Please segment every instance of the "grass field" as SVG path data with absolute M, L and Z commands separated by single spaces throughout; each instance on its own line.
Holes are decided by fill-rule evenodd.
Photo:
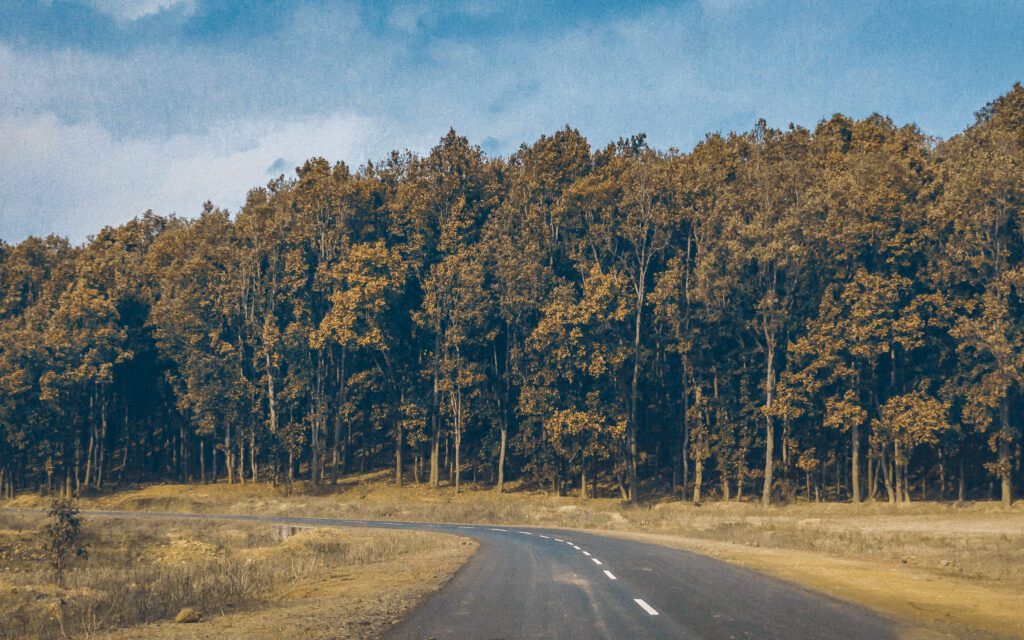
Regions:
M 40 540 L 41 515 L 0 513 L 0 638 L 66 638 L 70 637 L 155 638 L 352 637 L 375 637 L 427 593 L 439 587 L 471 554 L 476 544 L 464 539 L 433 533 L 380 531 L 361 529 L 294 529 L 260 525 L 170 520 L 142 520 L 86 517 L 83 531 L 89 557 L 73 559 L 63 587 L 58 587 L 42 554 Z M 201 611 L 205 620 L 197 625 L 173 624 L 174 616 L 186 605 Z
M 339 486 L 315 489 L 300 485 L 289 498 L 268 485 L 151 485 L 83 502 L 85 508 L 385 519 L 417 521 L 498 523 L 585 529 L 686 549 L 743 565 L 876 609 L 907 624 L 908 637 L 937 632 L 946 637 L 1024 637 L 1024 504 L 1007 511 L 992 503 L 914 503 L 896 508 L 885 503 L 861 504 L 799 503 L 765 509 L 753 502 L 709 502 L 699 506 L 666 498 L 634 507 L 615 499 L 581 499 L 524 491 L 502 494 L 470 485 L 459 495 L 447 487 L 432 489 L 417 485 L 396 489 L 382 472 L 348 479 Z M 23 495 L 10 506 L 38 506 L 39 498 Z

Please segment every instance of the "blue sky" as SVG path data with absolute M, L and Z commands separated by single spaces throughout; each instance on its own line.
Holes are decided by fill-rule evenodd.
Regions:
M 248 191 L 316 154 L 356 166 L 396 148 L 425 152 L 452 126 L 492 154 L 504 154 L 570 123 L 598 145 L 642 130 L 658 148 L 690 149 L 708 131 L 746 130 L 761 116 L 777 127 L 793 122 L 809 126 L 836 111 L 859 117 L 878 111 L 940 137 L 951 136 L 973 121 L 973 112 L 1024 78 L 1024 1 L 910 2 L 769 2 L 765 0 L 689 0 L 682 2 L 522 2 L 487 0 L 403 3 L 284 0 L 5 0 L 0 3 L 0 238 L 13 243 L 30 234 L 59 233 L 79 242 L 105 225 L 120 223 L 146 210 L 192 216 L 206 199 L 234 210 Z

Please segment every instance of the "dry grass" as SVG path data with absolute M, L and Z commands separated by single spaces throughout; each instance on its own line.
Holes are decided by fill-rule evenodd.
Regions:
M 340 571 L 350 572 L 459 546 L 457 538 L 435 534 L 368 530 L 308 529 L 280 542 L 271 526 L 194 521 L 117 519 L 86 517 L 84 529 L 89 558 L 75 560 L 66 575 L 64 588 L 57 587 L 41 553 L 38 533 L 43 517 L 35 515 L 0 513 L 0 620 L 0 638 L 55 638 L 91 636 L 105 630 L 170 619 L 184 606 L 197 607 L 207 617 L 257 609 L 281 598 L 281 594 L 321 580 Z M 464 551 L 456 567 L 469 555 Z
M 914 503 L 896 508 L 886 504 L 800 503 L 766 509 L 752 502 L 706 503 L 700 507 L 673 500 L 663 500 L 632 507 L 616 499 L 577 499 L 523 491 L 503 495 L 472 487 L 457 495 L 447 487 L 435 490 L 420 485 L 394 489 L 383 474 L 369 474 L 318 494 L 298 492 L 287 498 L 268 485 L 153 485 L 81 503 L 83 507 L 126 510 L 278 515 L 442 522 L 469 522 L 511 524 L 667 534 L 766 548 L 786 548 L 860 559 L 871 559 L 919 567 L 939 577 L 955 576 L 1024 590 L 1024 501 L 1008 512 L 995 503 Z M 38 498 L 24 496 L 10 506 L 38 506 Z
M 448 487 L 434 490 L 420 485 L 394 489 L 386 472 L 348 479 L 338 487 L 314 490 L 301 484 L 290 498 L 267 485 L 152 485 L 82 503 L 89 508 L 378 519 L 437 522 L 471 522 L 577 528 L 620 534 L 657 536 L 656 543 L 689 549 L 761 570 L 925 626 L 955 629 L 985 629 L 1004 636 L 1024 636 L 1024 502 L 1007 511 L 995 503 L 914 503 L 896 508 L 886 504 L 828 504 L 800 503 L 766 509 L 752 502 L 710 502 L 700 506 L 667 499 L 648 502 L 635 508 L 616 499 L 582 499 L 522 491 L 499 496 L 487 488 L 469 486 L 458 496 Z M 11 506 L 36 506 L 38 498 L 22 497 Z

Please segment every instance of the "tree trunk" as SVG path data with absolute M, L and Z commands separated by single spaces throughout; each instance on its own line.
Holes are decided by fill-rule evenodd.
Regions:
M 106 395 L 105 391 L 101 387 L 100 406 L 100 432 L 97 442 L 95 484 L 97 490 L 102 491 L 104 478 L 104 470 L 106 463 L 106 442 L 108 434 L 108 411 Z
M 504 475 L 507 446 L 508 422 L 503 418 L 500 429 L 500 444 L 497 477 L 497 492 L 502 493 L 504 489 L 504 485 L 505 475 Z
M 765 436 L 766 447 L 764 469 L 764 481 L 762 493 L 762 505 L 766 507 L 770 505 L 773 479 L 774 428 L 771 416 L 766 413 L 765 418 L 766 427 Z M 765 381 L 766 389 L 766 409 L 771 410 L 773 400 L 775 380 L 774 361 L 774 340 L 768 338 L 767 342 L 766 377 Z
M 199 438 L 198 442 L 199 454 L 200 478 L 201 484 L 207 484 L 207 473 L 205 459 L 205 444 L 203 439 Z
M 96 489 L 102 492 L 104 481 L 104 471 L 106 463 L 106 448 L 104 444 L 105 436 L 101 438 L 98 454 L 96 477 Z M 104 427 L 103 432 L 107 431 Z
M 179 467 L 178 472 L 183 482 L 189 482 L 188 454 L 186 425 L 184 420 L 179 420 L 179 426 L 177 444 Z
M 250 431 L 250 442 L 249 446 L 250 456 L 250 462 L 251 480 L 254 485 L 258 479 L 258 467 L 256 441 L 256 433 L 255 428 Z
M 86 462 L 85 466 L 84 479 L 82 485 L 86 487 L 90 486 L 93 460 L 93 452 L 95 447 L 96 431 L 94 427 L 89 429 L 89 438 L 87 448 Z
M 876 467 L 874 459 L 869 450 L 867 461 L 867 476 L 868 486 L 867 499 L 870 501 L 874 501 L 876 492 Z
M 448 476 L 448 480 L 449 484 L 454 485 L 454 464 L 452 452 L 453 441 L 451 433 L 446 433 L 443 439 L 444 444 L 443 453 L 443 465 Z
M 430 466 L 429 483 L 431 487 L 435 488 L 439 487 L 440 481 L 441 432 L 440 431 L 439 418 L 436 414 L 432 417 L 433 429 L 431 444 Z
M 440 432 L 441 428 L 439 415 L 440 407 L 440 382 L 439 378 L 440 374 L 437 359 L 440 349 L 439 335 L 435 335 L 432 401 L 431 424 L 432 430 L 431 435 L 430 486 L 434 488 L 439 487 L 440 479 Z
M 902 484 L 904 492 L 905 503 L 910 503 L 912 500 L 909 472 L 909 458 L 902 463 L 903 473 L 903 480 Z
M 320 445 L 319 440 L 319 417 L 314 417 L 311 423 L 312 436 L 310 446 L 310 477 L 311 483 L 314 487 L 319 485 L 319 449 Z
M 452 473 L 454 477 L 455 494 L 460 493 L 461 465 L 460 452 L 461 454 L 461 432 L 457 430 L 454 437 L 454 461 Z
M 341 435 L 341 420 L 335 416 L 334 423 L 332 449 L 332 460 L 331 485 L 337 484 L 340 459 Z
M 351 421 L 346 421 L 346 433 L 343 450 L 342 451 L 342 473 L 347 474 L 349 470 L 351 457 L 350 451 L 352 446 L 352 426 Z
M 880 451 L 878 464 L 882 473 L 884 485 L 886 489 L 888 502 L 895 505 L 896 499 L 892 466 L 887 459 L 884 446 Z
M 998 462 L 1000 471 L 1001 501 L 1004 507 L 1009 508 L 1012 503 L 1012 481 L 1011 440 L 1011 430 L 1009 418 L 1009 398 L 1004 396 L 1000 408 L 1000 417 L 1001 429 L 997 436 L 999 440 L 998 447 Z
M 80 492 L 83 486 L 80 473 L 81 469 L 81 446 L 79 442 L 76 442 L 75 446 L 74 465 L 74 471 L 75 491 Z M 177 451 L 175 448 L 175 454 Z
M 688 387 L 689 377 L 689 362 L 684 360 L 683 367 L 682 392 L 682 441 L 681 464 L 682 468 L 681 499 L 685 500 L 687 497 L 687 490 L 689 482 L 689 452 L 691 432 L 689 420 L 689 391 Z
M 697 459 L 695 462 L 695 472 L 693 494 L 693 502 L 698 505 L 701 501 L 703 475 L 704 465 L 703 460 Z
M 321 460 L 320 441 L 321 421 L 325 415 L 323 386 L 324 382 L 324 366 L 322 350 L 318 350 L 316 361 L 316 378 L 313 392 L 315 404 L 310 422 L 311 430 L 310 463 L 310 477 L 312 486 L 319 486 L 321 476 L 320 472 Z
M 582 499 L 588 499 L 587 488 L 587 473 L 586 460 L 584 456 L 581 460 L 581 464 L 580 493 Z
M 861 503 L 860 468 L 859 425 L 855 424 L 851 428 L 851 465 L 852 503 Z
M 904 496 L 902 482 L 903 479 L 900 446 L 898 440 L 893 443 L 893 473 L 895 497 L 897 503 L 903 502 Z
M 403 432 L 400 424 L 395 424 L 395 483 L 397 487 L 402 487 L 402 480 L 403 470 L 402 466 Z
M 961 446 L 961 451 L 959 456 L 958 491 L 958 502 L 962 503 L 966 501 L 966 490 L 965 467 L 965 458 L 962 449 L 963 444 Z
M 238 448 L 238 459 L 236 459 L 238 480 L 240 484 L 244 484 L 245 480 L 244 476 L 245 458 L 245 440 L 243 434 L 237 434 Z
M 512 354 L 513 346 L 517 334 L 515 325 L 508 325 L 507 338 L 505 342 L 504 365 L 504 387 L 501 405 L 499 458 L 497 472 L 497 483 L 496 488 L 499 493 L 503 493 L 504 489 L 508 433 L 512 419 Z M 495 370 L 498 370 L 497 356 L 495 354 Z
M 1010 455 L 1010 444 L 1006 435 L 1000 438 L 998 449 L 998 454 L 1001 471 L 1001 502 L 1004 507 L 1009 508 L 1012 503 L 1012 469 Z
M 96 428 L 95 424 L 92 420 L 92 413 L 95 407 L 96 399 L 95 387 L 93 387 L 92 393 L 89 394 L 89 410 L 87 423 L 91 423 L 89 426 L 89 443 L 85 451 L 85 478 L 81 486 L 88 486 L 92 479 L 92 453 L 96 446 Z
M 217 451 L 216 449 L 217 435 L 215 428 L 211 436 L 211 440 L 209 448 L 210 452 L 210 468 L 209 481 L 214 484 L 218 482 L 218 474 Z
M 621 499 L 625 500 L 629 500 L 629 493 L 623 481 L 623 478 L 621 472 L 615 474 L 616 479 L 618 488 L 620 492 Z
M 72 470 L 71 465 L 66 462 L 64 463 L 65 469 L 65 478 L 63 495 L 65 499 L 69 500 L 73 497 L 72 474 Z
M 227 479 L 230 485 L 234 483 L 233 455 L 231 445 L 231 427 L 230 422 L 225 422 L 225 438 L 224 443 L 225 463 L 227 475 Z
M 454 467 L 453 472 L 454 478 L 455 492 L 457 495 L 460 491 L 461 463 L 460 456 L 462 431 L 463 427 L 462 423 L 463 419 L 462 412 L 462 393 L 461 389 L 457 389 L 456 394 L 457 402 L 455 412 L 454 455 Z
M 337 483 L 340 459 L 341 419 L 344 410 L 346 386 L 346 349 L 341 349 L 341 361 L 338 367 L 337 374 L 339 383 L 338 398 L 338 413 L 335 417 L 334 426 L 332 473 L 332 485 Z
M 944 448 L 939 448 L 938 453 L 939 462 L 938 465 L 938 494 L 937 499 L 940 501 L 944 501 L 947 494 L 946 487 L 947 481 L 946 458 L 946 454 Z
M 642 322 L 642 313 L 644 301 L 643 283 L 640 282 L 635 321 L 633 370 L 632 375 L 630 397 L 629 434 L 628 438 L 629 456 L 628 464 L 630 501 L 634 504 L 638 504 L 639 496 L 638 474 L 637 470 L 639 419 L 639 387 L 640 353 Z

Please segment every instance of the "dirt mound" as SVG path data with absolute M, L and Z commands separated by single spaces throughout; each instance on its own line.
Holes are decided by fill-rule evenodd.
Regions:
M 225 554 L 225 550 L 211 543 L 182 537 L 172 539 L 165 545 L 154 549 L 154 553 L 158 562 L 166 566 L 173 566 L 192 565 L 211 561 Z

